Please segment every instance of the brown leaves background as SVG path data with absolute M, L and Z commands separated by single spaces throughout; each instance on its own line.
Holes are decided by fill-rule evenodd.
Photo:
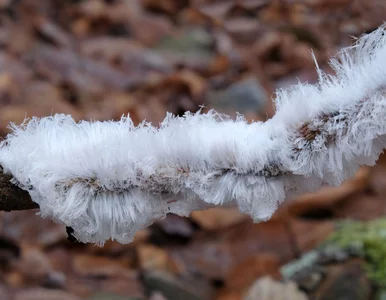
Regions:
M 300 81 L 314 82 L 317 78 L 309 50 L 313 50 L 322 68 L 329 71 L 325 61 L 340 48 L 352 43 L 352 37 L 371 31 L 382 24 L 386 11 L 386 3 L 381 0 L 313 0 L 301 1 L 279 0 L 245 0 L 221 1 L 199 0 L 0 0 L 0 134 L 5 136 L 8 122 L 21 123 L 26 116 L 45 116 L 54 113 L 69 113 L 76 119 L 117 119 L 128 113 L 136 124 L 145 119 L 157 125 L 168 111 L 178 115 L 188 111 L 197 111 L 201 105 L 236 116 L 236 112 L 244 113 L 248 120 L 265 120 L 273 114 L 272 98 L 276 89 Z M 65 228 L 35 215 L 35 211 L 0 213 L 0 299 L 35 300 L 118 299 L 279 299 L 337 299 L 336 281 L 349 280 L 344 275 L 354 271 L 358 279 L 350 284 L 364 286 L 363 291 L 349 295 L 347 299 L 368 299 L 372 293 L 370 284 L 361 270 L 361 260 L 331 267 L 320 284 L 309 290 L 293 283 L 280 283 L 279 267 L 321 244 L 332 230 L 337 220 L 343 218 L 368 220 L 385 215 L 385 161 L 383 157 L 374 169 L 362 168 L 355 177 L 338 188 L 324 188 L 316 194 L 305 195 L 284 204 L 268 223 L 254 224 L 245 216 L 233 209 L 215 209 L 193 213 L 190 219 L 171 216 L 140 232 L 132 244 L 125 245 L 109 242 L 102 248 L 68 242 Z

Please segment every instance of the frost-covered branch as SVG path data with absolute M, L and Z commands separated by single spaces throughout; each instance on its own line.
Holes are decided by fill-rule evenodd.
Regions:
M 70 116 L 60 115 L 39 119 L 33 118 L 20 126 L 12 126 L 13 131 L 2 144 L 0 151 L 0 162 L 6 173 L 13 175 L 13 183 L 29 193 L 33 201 L 39 204 L 42 216 L 52 218 L 74 228 L 74 236 L 81 241 L 102 243 L 110 237 L 124 243 L 131 241 L 135 232 L 169 213 L 189 215 L 191 211 L 219 205 L 237 205 L 241 211 L 248 214 L 256 221 L 269 219 L 282 201 L 292 194 L 315 190 L 323 184 L 338 185 L 357 170 L 360 165 L 373 165 L 384 147 L 386 130 L 386 40 L 383 27 L 363 37 L 352 47 L 343 50 L 331 63 L 336 72 L 335 77 L 319 72 L 319 81 L 316 85 L 300 84 L 278 91 L 276 101 L 277 112 L 274 117 L 266 122 L 247 123 L 241 116 L 236 121 L 215 112 L 187 114 L 183 117 L 168 115 L 158 128 L 146 123 L 135 127 L 128 117 L 118 122 L 75 122 Z

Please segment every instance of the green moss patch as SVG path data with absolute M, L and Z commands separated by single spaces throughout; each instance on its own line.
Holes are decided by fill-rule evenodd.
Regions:
M 359 256 L 365 259 L 367 263 L 367 269 L 368 277 L 381 287 L 386 287 L 386 218 L 381 218 L 368 222 L 348 221 L 340 222 L 335 230 L 323 246 L 324 247 L 333 245 L 341 248 L 351 254 Z

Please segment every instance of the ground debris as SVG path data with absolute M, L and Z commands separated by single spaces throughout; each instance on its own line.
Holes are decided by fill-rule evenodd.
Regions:
M 9 122 L 21 123 L 26 117 L 50 115 L 54 113 L 70 114 L 76 119 L 117 120 L 128 113 L 136 125 L 145 119 L 155 125 L 164 119 L 166 111 L 180 116 L 186 111 L 206 111 L 212 108 L 235 117 L 242 112 L 247 121 L 263 121 L 274 114 L 274 90 L 299 81 L 313 83 L 318 79 L 311 53 L 312 48 L 322 70 L 331 72 L 326 60 L 339 49 L 352 43 L 352 37 L 371 31 L 383 23 L 386 10 L 386 1 L 311 0 L 307 1 L 243 0 L 216 1 L 208 0 L 179 1 L 175 0 L 93 0 L 71 1 L 27 0 L 16 1 L 0 0 L 0 136 L 7 134 Z M 268 294 L 280 299 L 366 299 L 377 292 L 380 300 L 386 294 L 379 283 L 385 282 L 385 255 L 379 235 L 384 229 L 368 232 L 368 226 L 379 229 L 385 214 L 386 156 L 382 156 L 375 168 L 362 168 L 353 179 L 336 188 L 324 188 L 317 193 L 304 195 L 282 205 L 270 221 L 258 224 L 231 208 L 216 209 L 193 213 L 190 219 L 171 216 L 138 233 L 133 243 L 125 246 L 109 240 L 103 248 L 68 241 L 72 230 L 36 215 L 36 210 L 0 214 L 0 298 L 22 300 L 60 299 L 64 300 L 205 299 L 229 300 L 262 299 Z M 341 223 L 341 218 L 372 222 L 360 223 Z M 322 247 L 337 225 L 341 224 L 330 239 L 329 247 Z M 24 197 L 23 190 L 9 191 L 13 196 Z M 331 246 L 331 241 L 339 241 L 339 246 Z M 7 200 L 10 194 L 4 194 L 0 200 Z

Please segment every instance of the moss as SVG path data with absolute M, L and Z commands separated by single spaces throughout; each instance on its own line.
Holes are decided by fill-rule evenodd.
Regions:
M 360 256 L 366 260 L 368 277 L 381 287 L 386 288 L 386 218 L 381 218 L 369 222 L 347 221 L 339 223 L 336 230 L 328 239 L 324 245 L 324 247 L 333 245 L 337 246 L 354 255 Z

